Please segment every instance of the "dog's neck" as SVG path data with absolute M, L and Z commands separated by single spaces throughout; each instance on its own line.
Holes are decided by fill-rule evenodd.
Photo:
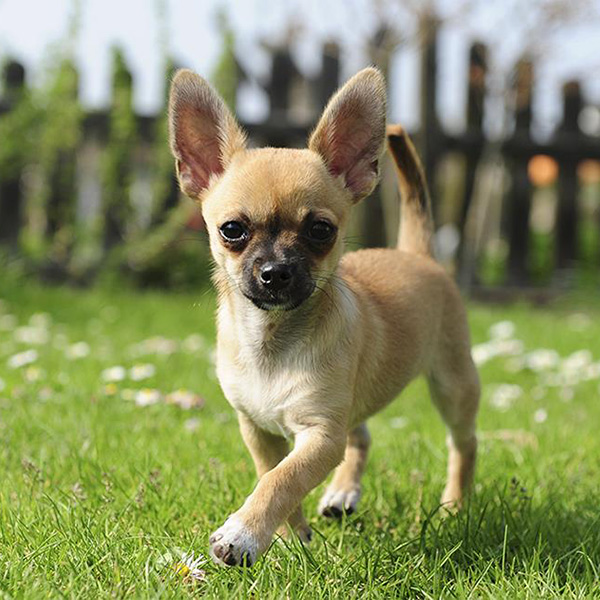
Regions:
M 333 278 L 318 289 L 298 308 L 291 310 L 263 310 L 257 307 L 241 293 L 239 289 L 222 281 L 218 281 L 219 299 L 219 317 L 220 325 L 232 326 L 240 351 L 261 357 L 266 360 L 289 352 L 298 350 L 303 346 L 312 342 L 315 329 L 326 327 L 330 317 L 338 312 L 335 306 L 339 293 Z

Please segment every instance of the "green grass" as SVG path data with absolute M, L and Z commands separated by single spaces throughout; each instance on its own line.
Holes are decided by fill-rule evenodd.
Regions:
M 205 582 L 193 583 L 176 572 L 161 557 L 180 550 L 206 554 L 208 536 L 243 500 L 255 482 L 252 464 L 240 438 L 233 412 L 225 401 L 212 374 L 209 347 L 163 355 L 133 356 L 132 345 L 157 335 L 180 342 L 191 334 L 201 334 L 211 347 L 214 337 L 212 294 L 171 294 L 48 289 L 0 278 L 3 311 L 16 315 L 21 326 L 40 311 L 50 315 L 50 342 L 35 347 L 40 355 L 33 368 L 8 369 L 6 360 L 29 344 L 13 342 L 14 331 L 0 331 L 0 376 L 6 389 L 0 392 L 0 591 L 8 598 L 74 597 L 343 598 L 484 598 L 597 597 L 600 593 L 600 406 L 597 380 L 581 383 L 568 390 L 540 386 L 536 372 L 511 369 L 511 358 L 495 358 L 480 369 L 484 386 L 480 422 L 482 437 L 475 493 L 463 512 L 454 518 L 440 519 L 437 502 L 444 483 L 445 460 L 444 430 L 421 381 L 410 386 L 400 399 L 372 420 L 373 447 L 358 513 L 340 523 L 326 522 L 315 514 L 320 489 L 310 495 L 304 506 L 316 534 L 310 548 L 277 542 L 252 569 L 221 569 L 207 562 Z M 567 301 L 553 308 L 470 306 L 470 319 L 475 343 L 485 342 L 491 324 L 510 318 L 527 350 L 555 348 L 562 357 L 584 348 L 600 360 L 600 311 L 584 302 Z M 166 392 L 180 388 L 192 389 L 206 399 L 203 409 L 187 411 L 164 403 L 143 407 L 120 397 L 120 389 L 146 386 Z M 153 363 L 157 374 L 144 382 L 120 382 L 116 395 L 107 394 L 99 373 L 114 364 L 129 367 L 137 363 Z M 524 392 L 507 411 L 499 411 L 490 400 L 498 383 L 520 384 Z M 90 356 L 68 361 L 63 346 L 67 343 L 88 342 Z M 567 319 L 574 312 L 585 312 L 591 319 Z

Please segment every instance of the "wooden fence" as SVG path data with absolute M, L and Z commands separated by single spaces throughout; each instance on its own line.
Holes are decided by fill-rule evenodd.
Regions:
M 578 82 L 566 82 L 563 91 L 563 119 L 551 140 L 540 144 L 531 135 L 535 64 L 524 58 L 515 67 L 512 99 L 506 109 L 513 112 L 514 132 L 499 143 L 487 140 L 484 130 L 487 91 L 488 51 L 484 44 L 474 43 L 470 50 L 467 86 L 466 127 L 461 135 L 451 135 L 444 131 L 436 113 L 438 86 L 438 28 L 433 20 L 424 24 L 420 89 L 422 119 L 420 131 L 414 132 L 431 186 L 439 180 L 439 167 L 449 152 L 464 156 L 462 195 L 456 225 L 464 233 L 473 201 L 477 202 L 476 179 L 486 152 L 492 147 L 500 157 L 511 180 L 503 201 L 503 230 L 508 246 L 504 284 L 522 286 L 531 284 L 529 264 L 530 218 L 533 186 L 528 173 L 529 160 L 536 155 L 548 155 L 560 164 L 557 186 L 558 200 L 554 241 L 556 270 L 570 269 L 577 264 L 579 228 L 578 206 L 579 186 L 577 169 L 582 160 L 600 160 L 600 140 L 582 134 L 578 121 L 584 103 Z M 150 217 L 142 220 L 142 234 L 149 234 L 165 221 L 165 215 L 180 202 L 171 166 L 165 167 L 166 129 L 163 115 L 152 117 L 134 115 L 124 131 L 123 126 L 131 102 L 133 78 L 121 64 L 121 89 L 130 90 L 120 100 L 114 95 L 111 110 L 83 114 L 80 121 L 81 133 L 76 146 L 59 151 L 46 177 L 49 190 L 45 198 L 45 236 L 52 240 L 67 223 L 85 217 L 87 204 L 95 204 L 97 212 L 103 217 L 103 253 L 107 254 L 125 239 L 135 212 L 131 207 L 131 199 L 121 199 L 136 185 L 145 191 L 160 189 L 160 198 L 151 199 Z M 296 146 L 303 144 L 319 112 L 340 81 L 340 60 L 337 46 L 328 43 L 323 51 L 322 71 L 309 82 L 300 75 L 287 48 L 274 51 L 270 79 L 263 84 L 270 103 L 270 116 L 261 123 L 243 123 L 255 145 Z M 0 171 L 0 245 L 19 253 L 20 230 L 25 226 L 27 187 L 23 182 L 35 159 L 35 155 L 17 160 L 11 171 Z M 360 244 L 368 246 L 387 244 L 383 220 L 386 213 L 379 189 L 367 203 L 359 229 Z M 4 70 L 4 91 L 0 101 L 0 122 L 16 110 L 25 89 L 25 69 L 16 62 L 8 62 Z M 383 27 L 371 42 L 371 57 L 386 73 L 391 52 L 384 47 L 387 32 Z M 103 197 L 107 169 L 91 168 L 88 163 L 102 161 L 110 165 L 112 161 L 100 158 L 108 151 L 113 152 L 111 193 L 129 208 Z M 478 260 L 471 260 L 463 271 L 462 282 L 468 284 L 478 280 Z M 299 89 L 303 113 L 308 116 L 301 120 L 293 117 Z M 468 236 L 463 236 L 459 257 L 467 253 Z M 95 190 L 95 202 L 85 196 Z M 439 215 L 441 206 L 435 205 L 433 211 Z M 245 76 L 242 70 L 237 70 L 241 81 Z

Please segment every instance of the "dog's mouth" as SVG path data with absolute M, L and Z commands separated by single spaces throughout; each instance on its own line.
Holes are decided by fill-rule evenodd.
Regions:
M 265 311 L 290 311 L 298 308 L 311 296 L 316 288 L 316 284 L 311 281 L 310 284 L 303 286 L 299 289 L 284 294 L 262 293 L 258 294 L 250 292 L 243 291 L 243 295 L 249 300 L 258 308 Z
M 258 308 L 265 311 L 273 311 L 277 310 L 284 311 L 290 311 L 295 309 L 299 307 L 304 301 L 304 299 L 297 300 L 293 301 L 282 302 L 265 300 L 261 298 L 252 297 L 248 295 L 245 296 Z

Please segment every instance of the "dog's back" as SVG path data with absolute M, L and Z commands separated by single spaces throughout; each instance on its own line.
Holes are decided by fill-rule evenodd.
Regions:
M 452 340 L 451 352 L 461 357 L 461 361 L 467 365 L 470 361 L 470 343 L 466 317 L 459 292 L 454 283 L 432 256 L 432 236 L 433 228 L 429 196 L 425 178 L 418 156 L 410 139 L 399 125 L 388 126 L 388 147 L 396 165 L 402 202 L 401 222 L 397 249 L 367 249 L 346 254 L 342 260 L 340 274 L 348 283 L 362 306 L 364 338 L 359 380 L 356 392 L 356 421 L 359 422 L 394 398 L 411 380 L 420 374 L 429 375 L 438 370 L 438 364 L 446 362 L 447 340 Z

